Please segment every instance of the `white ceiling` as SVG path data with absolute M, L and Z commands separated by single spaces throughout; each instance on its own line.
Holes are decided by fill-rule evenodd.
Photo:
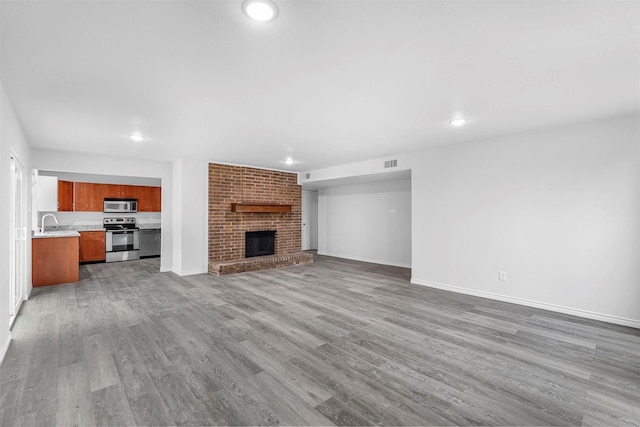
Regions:
M 444 0 L 275 0 L 280 14 L 272 23 L 251 22 L 242 13 L 241 0 L 89 1 L 41 1 L 1 0 L 1 79 L 33 146 L 93 153 L 120 151 L 134 157 L 164 160 L 186 157 L 300 171 L 422 149 L 431 145 L 469 141 L 531 129 L 639 111 L 640 100 L 640 13 L 638 1 Z M 448 120 L 459 113 L 470 119 L 464 128 L 450 128 Z M 145 143 L 133 143 L 127 135 L 138 130 L 149 138 Z M 297 161 L 290 167 L 283 163 L 288 155 Z

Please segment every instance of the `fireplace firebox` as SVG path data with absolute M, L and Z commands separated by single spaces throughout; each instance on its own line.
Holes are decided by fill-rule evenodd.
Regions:
M 251 257 L 271 255 L 275 254 L 275 237 L 276 231 L 247 231 L 245 234 L 245 257 L 247 258 Z

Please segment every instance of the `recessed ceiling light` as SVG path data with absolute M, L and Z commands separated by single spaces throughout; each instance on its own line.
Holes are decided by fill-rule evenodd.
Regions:
M 452 126 L 456 126 L 457 127 L 462 126 L 467 123 L 467 120 L 464 118 L 459 117 L 451 120 L 449 122 Z
M 271 20 L 275 18 L 277 13 L 277 9 L 274 3 L 269 0 L 246 0 L 243 4 L 243 9 L 247 16 L 252 19 L 258 21 L 262 22 L 266 22 Z
M 285 164 L 288 165 L 292 165 L 294 162 L 292 158 L 291 157 L 287 157 L 285 160 Z
M 130 134 L 130 139 L 136 142 L 141 142 L 145 140 L 144 136 L 137 132 Z

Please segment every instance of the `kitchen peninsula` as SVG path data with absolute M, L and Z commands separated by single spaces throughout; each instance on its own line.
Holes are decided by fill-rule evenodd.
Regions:
M 34 287 L 43 286 L 54 285 L 66 283 L 77 282 L 79 277 L 79 240 L 80 234 L 75 231 L 54 231 L 43 233 L 37 233 L 33 235 L 32 244 L 32 283 Z

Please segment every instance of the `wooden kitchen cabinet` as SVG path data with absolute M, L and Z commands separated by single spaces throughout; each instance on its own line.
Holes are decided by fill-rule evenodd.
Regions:
M 147 187 L 149 190 L 149 212 L 161 212 L 161 187 Z
M 100 184 L 80 182 L 74 182 L 74 211 L 83 212 L 103 212 L 104 204 L 105 184 Z
M 74 211 L 91 211 L 91 184 L 82 182 L 74 182 Z
M 137 186 L 130 185 L 110 184 L 104 184 L 104 198 L 137 198 Z
M 69 181 L 58 180 L 58 211 L 73 211 L 74 209 L 73 205 L 74 195 L 74 183 Z
M 53 238 L 36 238 L 32 239 L 32 283 L 34 287 L 60 284 L 65 283 L 77 282 L 79 278 L 79 244 L 78 237 L 55 237 Z
M 161 187 L 139 186 L 137 191 L 138 207 L 138 211 L 143 212 L 161 212 Z
M 86 262 L 105 261 L 106 258 L 105 253 L 105 231 L 80 231 L 79 258 L 79 262 Z
M 104 190 L 103 197 L 106 198 L 121 198 L 121 192 L 120 185 L 110 184 L 103 184 L 104 186 Z
M 129 187 L 128 186 L 116 184 L 93 184 L 96 189 L 96 196 L 94 199 L 94 203 L 96 210 L 102 212 L 104 208 L 104 198 L 111 198 L 115 199 L 122 198 L 136 198 L 127 195 L 131 191 L 125 191 L 125 187 Z
M 135 193 L 136 191 L 136 198 L 138 202 L 137 208 L 139 212 L 149 212 L 148 205 L 148 187 L 144 186 L 136 186 Z
M 138 194 L 137 190 L 139 186 L 127 185 L 120 185 L 120 190 L 121 198 L 134 199 L 136 199 Z
M 103 212 L 104 208 L 104 201 L 106 190 L 107 184 L 90 183 L 91 189 L 90 211 L 95 212 Z
M 104 198 L 123 198 L 138 199 L 138 212 L 161 212 L 161 187 L 109 184 L 78 182 L 58 181 L 58 211 L 97 212 L 104 212 Z
M 103 184 L 105 189 L 104 198 L 134 198 L 133 193 L 126 187 L 132 187 L 127 185 L 113 184 Z

